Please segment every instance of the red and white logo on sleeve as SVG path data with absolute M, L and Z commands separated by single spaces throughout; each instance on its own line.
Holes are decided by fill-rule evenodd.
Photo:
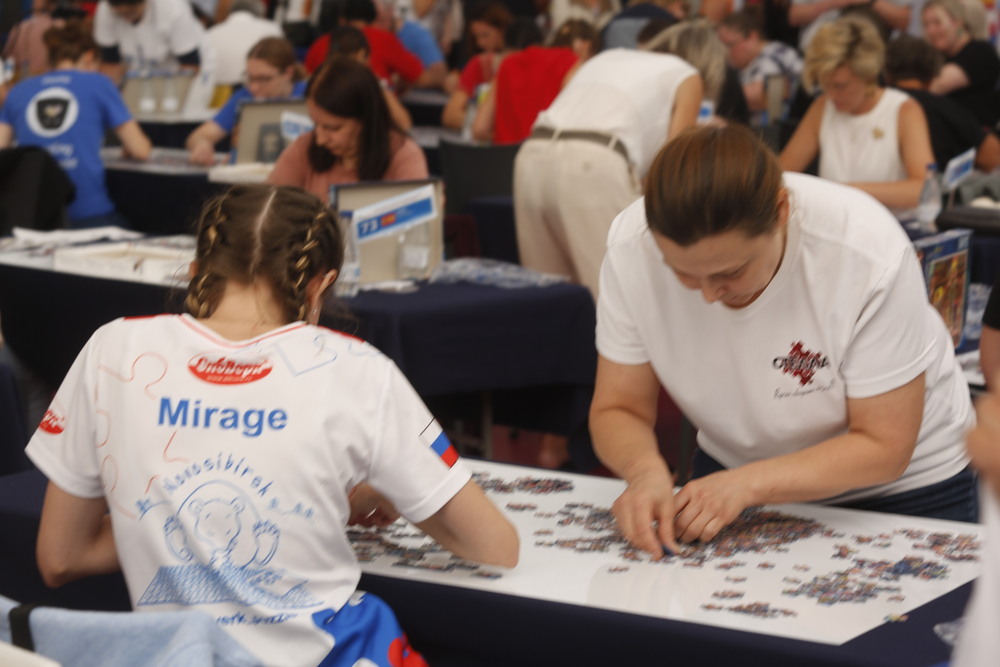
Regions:
M 65 416 L 60 414 L 49 408 L 44 415 L 39 425 L 41 430 L 54 435 L 61 434 L 65 428 Z
M 269 375 L 273 368 L 272 362 L 268 359 L 232 359 L 221 355 L 204 353 L 193 357 L 188 364 L 188 368 L 191 373 L 203 381 L 213 384 L 225 385 L 234 384 L 244 384 L 260 380 Z

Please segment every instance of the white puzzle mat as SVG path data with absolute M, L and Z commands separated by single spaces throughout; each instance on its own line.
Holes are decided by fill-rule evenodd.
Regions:
M 798 504 L 751 509 L 710 543 L 687 547 L 680 555 L 656 561 L 629 546 L 618 531 L 610 507 L 625 485 L 620 480 L 466 460 L 480 484 L 517 527 L 521 538 L 521 561 L 515 569 L 481 566 L 452 556 L 403 519 L 386 529 L 374 530 L 352 527 L 348 531 L 364 572 L 600 608 L 830 644 L 840 645 L 888 621 L 902 621 L 910 611 L 974 579 L 980 572 L 981 529 L 973 524 Z

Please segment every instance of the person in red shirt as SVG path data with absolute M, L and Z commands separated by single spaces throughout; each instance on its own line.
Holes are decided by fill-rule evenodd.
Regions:
M 445 87 L 452 91 L 442 114 L 442 126 L 461 130 L 465 124 L 468 105 L 476 100 L 481 88 L 492 84 L 502 58 L 505 31 L 514 19 L 510 12 L 501 1 L 482 3 L 476 6 L 468 18 L 468 40 L 476 51 L 457 76 L 457 80 L 452 79 Z
M 373 0 L 345 0 L 342 13 L 336 24 L 358 27 L 364 34 L 370 49 L 369 66 L 380 80 L 396 87 L 421 86 L 421 77 L 425 69 L 419 58 L 407 50 L 393 33 L 372 25 L 378 15 Z M 317 39 L 307 52 L 304 63 L 307 70 L 312 74 L 326 59 L 329 51 L 330 34 L 325 34 Z
M 579 64 L 579 58 L 572 49 L 563 47 L 541 47 L 542 35 L 536 24 L 529 19 L 517 18 L 505 33 L 506 54 L 498 71 L 495 82 L 479 106 L 471 129 L 474 139 L 501 144 L 519 143 L 528 137 L 538 113 L 550 105 Z

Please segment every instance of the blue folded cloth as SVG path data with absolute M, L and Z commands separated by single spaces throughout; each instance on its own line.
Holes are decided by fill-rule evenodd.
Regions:
M 210 615 L 198 610 L 166 612 L 104 612 L 71 610 L 49 607 L 37 607 L 31 612 L 29 620 L 36 653 L 60 662 L 65 667 L 130 667 L 140 664 L 152 667 L 262 667 L 262 663 L 217 625 Z M 0 595 L 0 640 L 11 643 L 11 635 L 8 612 L 19 604 Z

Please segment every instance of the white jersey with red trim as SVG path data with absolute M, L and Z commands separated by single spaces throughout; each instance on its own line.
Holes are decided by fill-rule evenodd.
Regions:
M 801 174 L 784 174 L 791 205 L 784 256 L 775 276 L 756 300 L 740 310 L 705 302 L 700 291 L 686 288 L 664 260 L 647 225 L 643 198 L 626 208 L 612 224 L 601 275 L 596 348 L 607 360 L 626 365 L 650 363 L 663 386 L 698 430 L 698 444 L 727 468 L 798 451 L 848 431 L 848 399 L 873 397 L 901 387 L 924 372 L 926 389 L 922 423 L 911 462 L 899 480 L 846 493 L 828 502 L 879 497 L 920 488 L 953 477 L 969 463 L 964 448 L 964 432 L 975 423 L 968 387 L 954 354 L 952 340 L 939 314 L 929 303 L 924 279 L 911 242 L 887 209 L 861 190 Z
M 334 645 L 331 636 L 319 626 L 324 610 L 339 610 L 354 592 L 361 572 L 344 531 L 349 515 L 348 491 L 364 480 L 383 492 L 410 521 L 421 522 L 435 513 L 471 478 L 436 421 L 393 362 L 364 341 L 298 321 L 248 341 L 228 342 L 186 314 L 115 320 L 97 331 L 77 358 L 26 452 L 57 486 L 79 498 L 107 497 L 118 554 L 133 604 L 136 610 L 169 610 L 196 607 L 206 611 L 268 665 L 317 665 Z

